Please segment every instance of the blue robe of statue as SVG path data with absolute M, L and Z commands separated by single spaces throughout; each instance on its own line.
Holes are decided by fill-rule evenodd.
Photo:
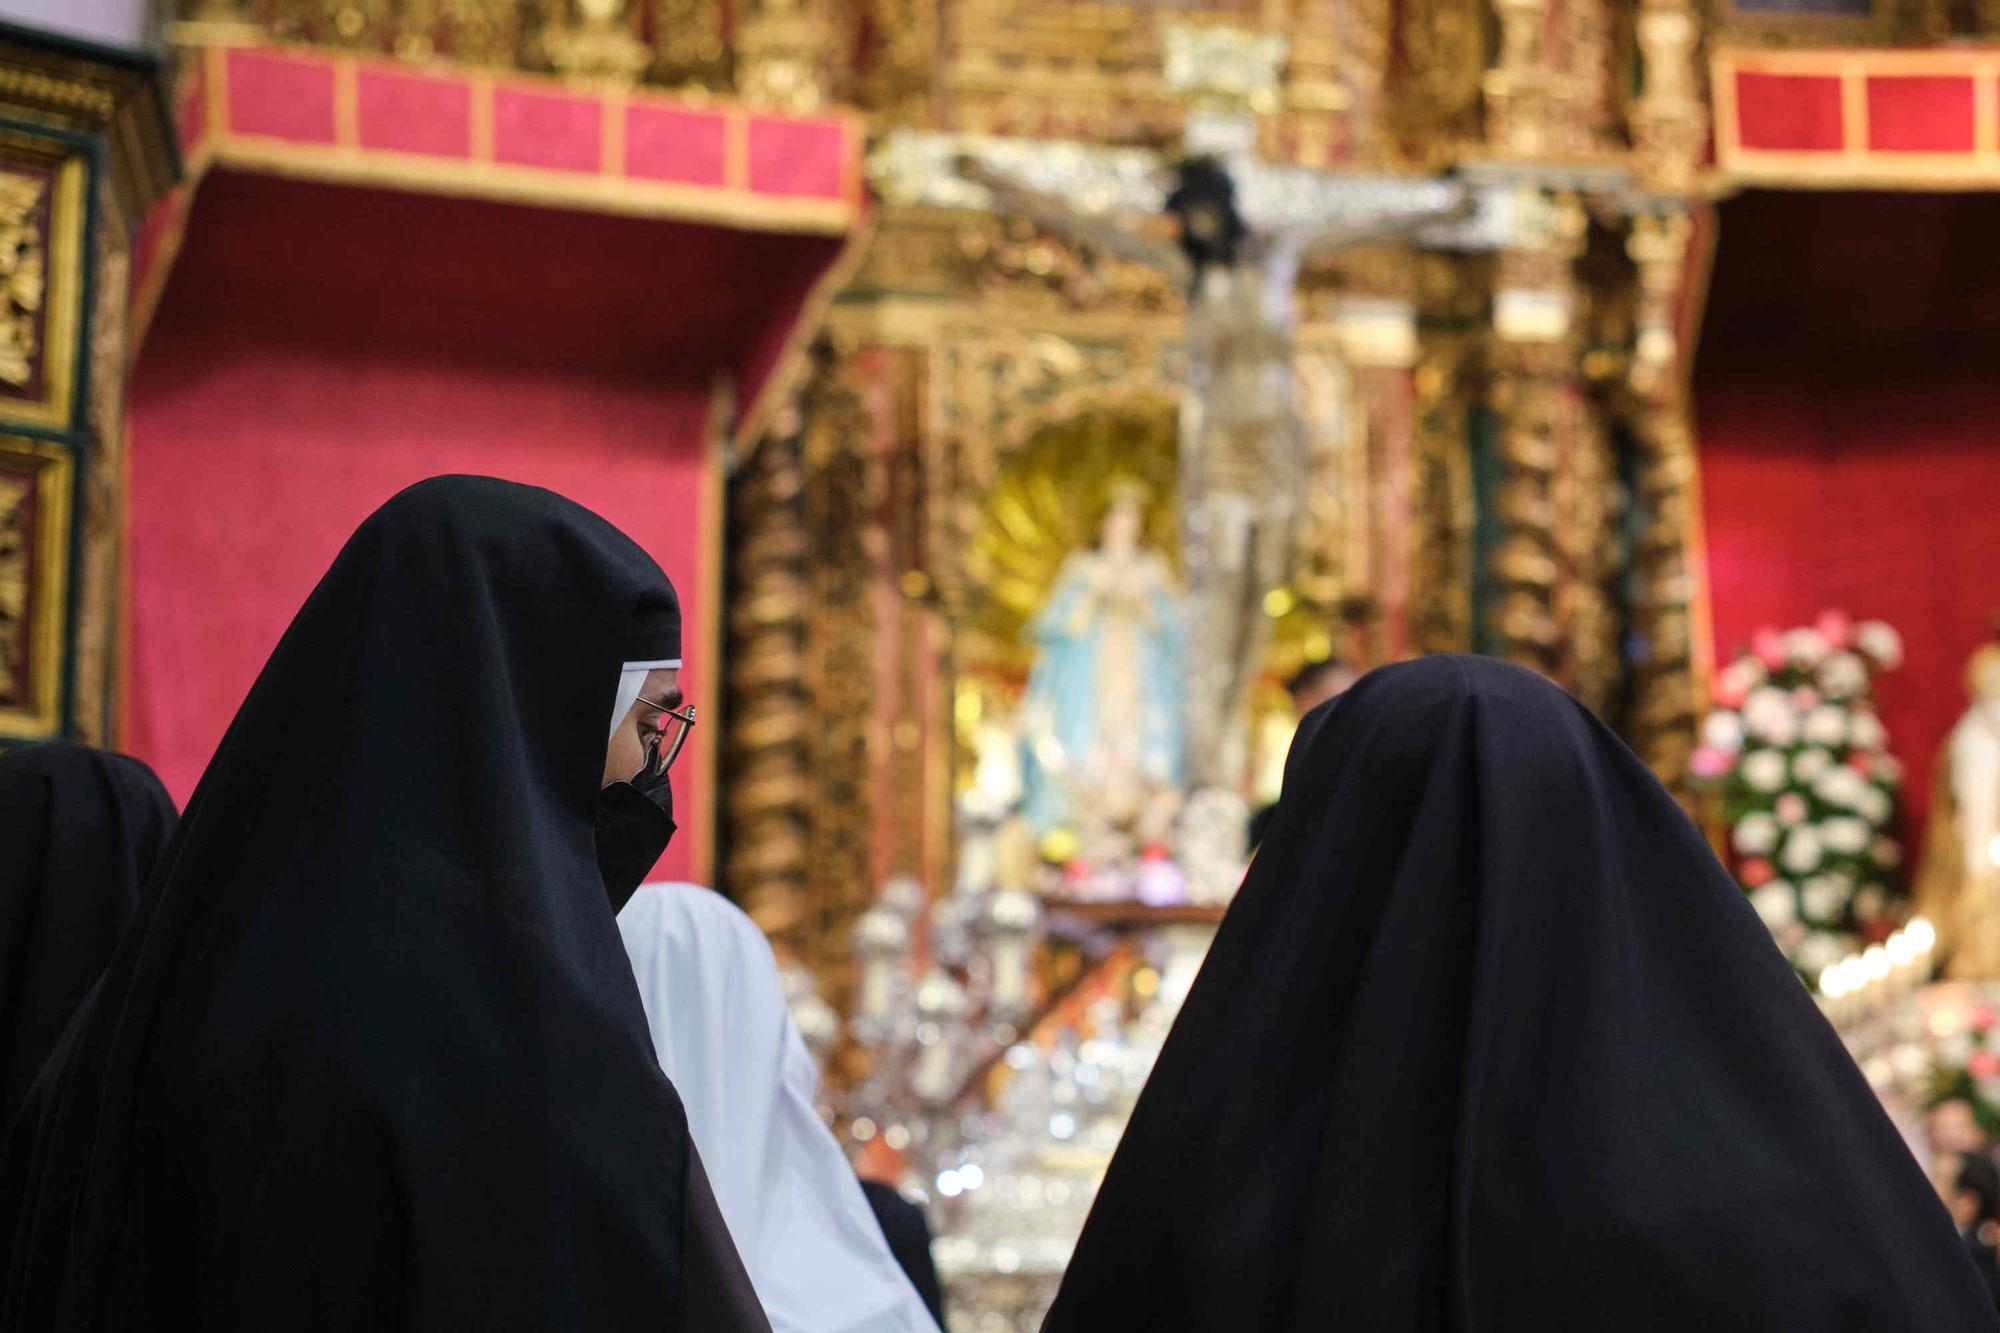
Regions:
M 1105 765 L 1125 766 L 1147 789 L 1178 788 L 1182 783 L 1184 738 L 1184 662 L 1182 612 L 1159 556 L 1143 553 L 1132 577 L 1118 578 L 1116 591 L 1104 591 L 1100 555 L 1082 551 L 1065 561 L 1044 607 L 1029 626 L 1038 649 L 1023 701 L 1023 813 L 1038 836 L 1060 827 L 1077 829 L 1085 812 L 1074 803 L 1088 801 Z

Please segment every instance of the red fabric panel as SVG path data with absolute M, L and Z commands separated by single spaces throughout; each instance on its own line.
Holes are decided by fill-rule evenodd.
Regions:
M 625 172 L 632 177 L 719 187 L 726 184 L 728 122 L 722 114 L 634 104 L 628 108 L 625 135 Z
M 471 89 L 466 80 L 390 71 L 363 66 L 356 72 L 358 138 L 363 147 L 463 159 L 471 155 Z
M 227 53 L 228 122 L 233 132 L 300 142 L 331 144 L 336 138 L 334 102 L 335 78 L 331 63 L 293 59 L 249 50 L 232 50 Z
M 136 366 L 130 409 L 131 635 L 124 740 L 185 800 L 243 695 L 291 616 L 356 522 L 400 486 L 451 469 L 497 474 L 552 487 L 603 513 L 646 546 L 675 580 L 687 605 L 689 694 L 720 664 L 700 660 L 705 590 L 696 585 L 704 427 L 712 375 L 742 365 L 832 255 L 828 242 L 597 215 L 333 187 L 216 171 L 203 184 L 176 269 Z M 676 788 L 683 828 L 700 828 L 712 808 L 691 767 Z M 685 876 L 693 836 L 682 834 L 659 872 Z
M 837 199 L 843 196 L 848 155 L 845 146 L 846 125 L 836 121 L 814 121 L 751 117 L 748 148 L 750 187 L 759 193 Z
M 1737 76 L 1736 95 L 1739 139 L 1743 148 L 1776 151 L 1840 151 L 1843 146 L 1841 85 L 1837 77 L 1781 75 L 1741 72 Z
M 1971 152 L 1974 146 L 1974 87 L 1972 77 L 1914 77 L 1874 76 L 1866 80 L 1869 147 L 1874 150 L 1920 152 Z
M 131 284 L 134 290 L 151 275 L 155 265 L 161 261 L 163 245 L 179 226 L 187 205 L 186 186 L 176 188 L 156 203 L 143 219 L 133 242 L 130 274 Z
M 1804 624 L 1826 606 L 1887 620 L 1905 637 L 1906 663 L 1877 686 L 1881 712 L 1910 775 L 1905 788 L 1906 832 L 1915 844 L 1927 818 L 1930 771 L 1938 746 L 1965 706 L 1962 668 L 2000 610 L 2000 392 L 1990 368 L 2000 359 L 2000 267 L 1991 263 L 1990 238 L 2000 227 L 2000 199 L 1989 196 L 1749 194 L 1721 205 L 1721 245 L 1695 382 L 1710 591 L 1718 657 L 1727 656 L 1759 626 Z
M 501 87 L 494 91 L 494 156 L 499 162 L 581 172 L 598 172 L 602 167 L 602 106 L 595 98 L 533 92 L 524 89 Z

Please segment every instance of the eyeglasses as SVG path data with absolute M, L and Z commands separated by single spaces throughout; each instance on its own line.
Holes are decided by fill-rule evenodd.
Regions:
M 637 701 L 658 710 L 661 716 L 659 732 L 648 746 L 645 770 L 657 777 L 665 774 L 681 752 L 696 721 L 696 708 L 691 705 L 679 710 L 670 708 L 662 702 L 645 698 L 642 694 Z

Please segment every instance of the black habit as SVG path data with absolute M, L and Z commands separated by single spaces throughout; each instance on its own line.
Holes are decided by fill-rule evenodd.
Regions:
M 0 1329 L 648 1330 L 766 1328 L 703 1181 L 678 1096 L 659 1068 L 596 857 L 593 819 L 620 662 L 679 656 L 679 610 L 667 577 L 632 541 L 593 514 L 547 491 L 481 478 L 447 477 L 403 491 L 358 528 L 284 635 L 224 738 L 98 991 L 64 1041 L 0 1175 L 0 1239 L 9 1238 Z
M 0 1137 L 5 1133 L 62 1030 L 110 960 L 118 938 L 136 908 L 143 883 L 172 832 L 177 818 L 171 799 L 153 772 L 138 759 L 60 741 L 0 755 Z
M 907 1199 L 893 1186 L 879 1181 L 863 1178 L 861 1183 L 865 1197 L 897 1263 L 919 1295 L 924 1305 L 941 1329 L 945 1326 L 942 1291 L 931 1250 L 932 1237 L 923 1209 Z
M 1534 674 L 1486 659 L 1435 657 L 1375 671 L 1303 729 L 1275 821 L 1166 1044 L 1107 1175 L 1045 1328 L 1056 1333 L 1136 1329 L 1449 1331 L 1604 1330 L 1955 1333 L 2000 1325 L 1939 1201 L 1836 1036 L 1696 830 L 1644 766 L 1580 705 Z

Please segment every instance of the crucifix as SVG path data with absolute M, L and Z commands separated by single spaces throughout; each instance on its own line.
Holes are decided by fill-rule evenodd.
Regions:
M 977 208 L 1024 217 L 1046 230 L 1167 273 L 1187 294 L 1187 383 L 1180 412 L 1178 466 L 1189 644 L 1186 774 L 1190 795 L 1182 822 L 1180 861 L 1199 900 L 1227 900 L 1243 867 L 1248 816 L 1243 796 L 1250 696 L 1271 642 L 1265 595 L 1295 577 L 1311 472 L 1311 445 L 1294 390 L 1295 296 L 1300 266 L 1310 256 L 1412 236 L 1445 245 L 1474 202 L 1466 184 L 1450 179 L 1373 176 L 1267 163 L 1255 155 L 1256 111 L 1275 94 L 1285 47 L 1282 37 L 1203 26 L 1168 30 L 1167 82 L 1192 97 L 1181 154 L 1046 141 L 902 132 L 888 138 L 873 164 L 878 181 L 910 202 Z

